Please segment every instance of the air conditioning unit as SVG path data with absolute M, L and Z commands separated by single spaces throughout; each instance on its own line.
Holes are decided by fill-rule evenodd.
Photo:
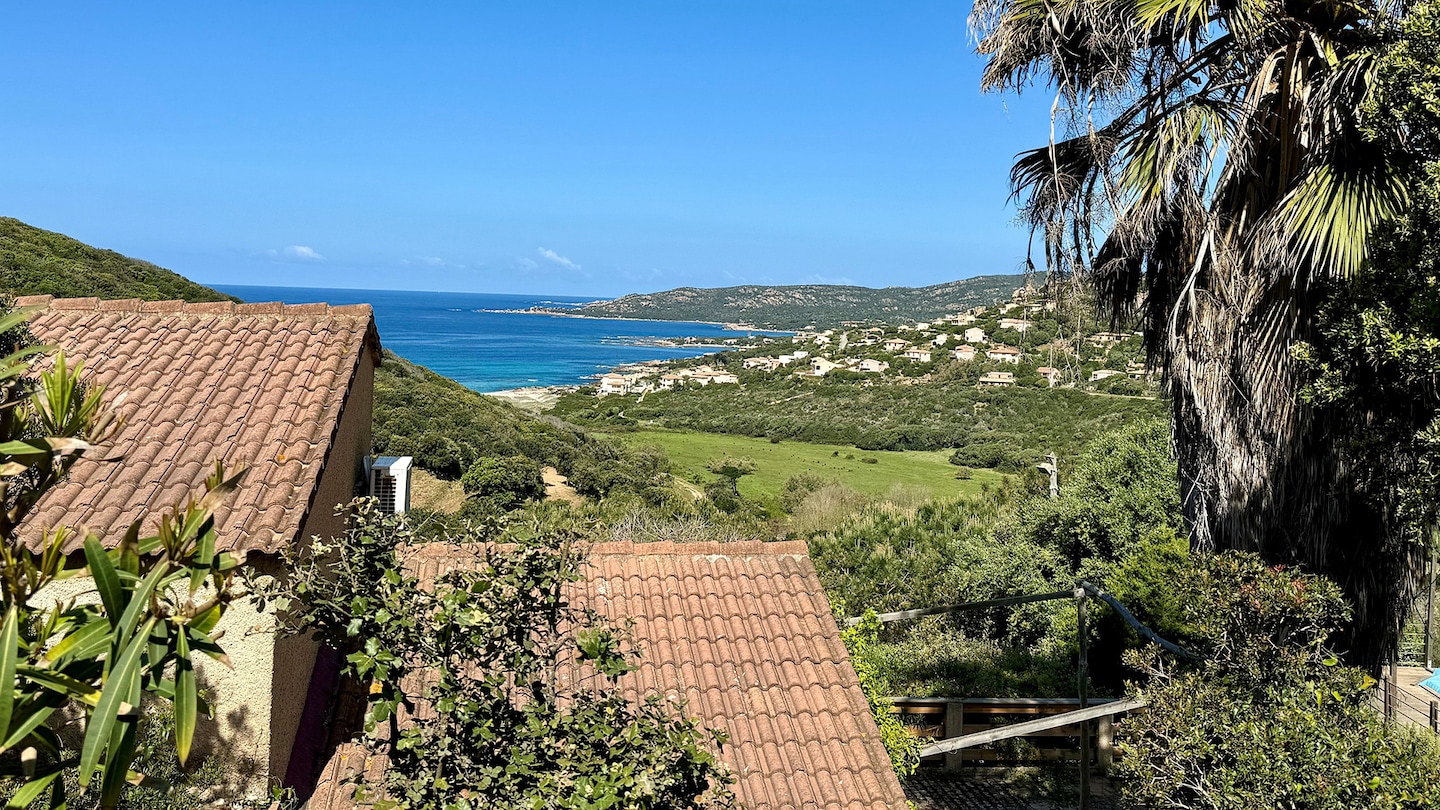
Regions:
M 387 456 L 373 458 L 370 465 L 369 482 L 370 496 L 376 499 L 381 512 L 389 514 L 399 514 L 409 511 L 411 498 L 410 475 L 413 457 L 407 456 L 395 457 Z

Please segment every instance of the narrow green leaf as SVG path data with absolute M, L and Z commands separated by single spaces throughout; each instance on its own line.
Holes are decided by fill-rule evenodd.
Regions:
M 77 659 L 90 658 L 93 650 L 95 655 L 109 645 L 111 623 L 97 619 L 82 626 L 70 633 L 48 650 L 45 655 L 46 661 L 63 666 L 69 654 Z
M 35 709 L 29 714 L 25 715 L 25 719 L 11 730 L 9 735 L 0 746 L 0 753 L 8 751 L 25 740 L 42 725 L 55 710 L 55 707 L 43 706 Z
M 45 789 L 60 775 L 61 771 L 55 771 L 25 784 L 12 796 L 6 806 L 8 808 L 23 808 L 27 807 L 38 798 Z
M 33 667 L 22 667 L 18 670 L 30 681 L 37 683 L 53 691 L 81 701 L 92 706 L 96 705 L 100 696 L 100 691 L 90 684 L 57 671 Z
M 12 605 L 6 613 L 3 625 L 0 629 L 0 734 L 8 736 L 14 707 L 15 689 L 15 679 L 19 656 L 18 643 L 18 610 L 16 605 Z
M 197 684 L 186 633 L 182 630 L 176 634 L 178 657 L 176 665 L 174 709 L 176 746 L 180 763 L 184 766 L 189 756 L 197 719 Z
M 91 778 L 99 763 L 101 755 L 110 740 L 121 704 L 127 702 L 131 691 L 131 685 L 138 679 L 141 654 L 147 648 L 149 634 L 156 619 L 150 618 L 141 632 L 129 638 L 117 660 L 111 668 L 99 701 L 91 717 L 82 746 L 80 767 L 78 780 L 81 787 L 88 787 Z
M 112 628 L 117 627 L 125 605 L 123 593 L 120 586 L 119 576 L 99 540 L 92 535 L 84 540 L 84 552 L 94 581 Z
M 140 614 L 149 606 L 149 598 L 159 582 L 166 572 L 166 566 L 162 564 L 157 564 L 140 585 L 130 595 L 130 599 L 125 610 L 116 626 L 117 632 L 116 640 L 127 639 L 134 630 L 139 621 Z

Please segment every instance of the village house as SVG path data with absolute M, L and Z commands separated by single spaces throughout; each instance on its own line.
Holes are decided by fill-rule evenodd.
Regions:
M 747 369 L 751 369 L 758 368 L 766 370 L 772 369 L 777 362 L 775 358 L 767 357 L 754 357 L 750 358 L 746 358 L 742 360 L 742 368 Z
M 809 374 L 813 376 L 823 376 L 833 370 L 840 367 L 839 364 L 835 363 L 824 357 L 816 357 L 811 359 L 809 370 Z
M 967 344 L 963 344 L 953 349 L 950 353 L 952 358 L 961 361 L 969 362 L 975 359 L 977 352 L 976 348 Z
M 866 358 L 859 361 L 857 368 L 860 372 L 867 373 L 880 373 L 889 369 L 889 364 L 883 361 L 870 358 Z
M 702 726 L 724 732 L 729 739 L 714 751 L 734 774 L 737 805 L 743 809 L 886 810 L 908 806 L 843 643 L 829 603 L 803 541 L 780 542 L 611 542 L 594 544 L 587 551 L 587 577 L 571 586 L 571 602 L 612 622 L 628 625 L 636 648 L 644 651 L 627 681 L 664 697 L 680 699 Z M 383 777 L 387 761 L 352 743 L 336 750 L 308 807 L 312 810 L 361 810 L 348 776 Z M 423 584 L 433 583 L 445 573 L 473 562 L 473 555 L 444 544 L 432 544 L 415 555 L 412 564 Z M 578 676 L 564 667 L 557 676 L 565 684 Z
M 980 377 L 978 383 L 981 386 L 1012 386 L 1015 380 L 1012 372 L 997 372 L 987 372 Z
M 1060 369 L 1047 366 L 1041 366 L 1035 370 L 1040 376 L 1048 381 L 1050 387 L 1054 388 L 1057 383 L 1060 373 Z
M 680 375 L 673 373 L 665 373 L 660 376 L 658 383 L 658 388 L 662 390 L 671 390 L 682 384 L 685 378 Z
M 929 330 L 932 326 L 930 322 L 919 322 L 913 327 L 917 331 L 922 331 Z
M 932 353 L 928 350 L 916 348 L 912 348 L 904 352 L 904 357 L 917 362 L 926 363 L 931 362 L 932 357 Z
M 1003 305 L 1000 310 L 1002 314 L 1007 314 L 1020 306 L 1021 305 L 1017 303 L 1011 302 Z
M 1023 354 L 1018 348 L 1002 345 L 996 345 L 989 348 L 985 354 L 988 359 L 1000 362 L 1012 364 L 1019 364 Z
M 240 488 L 215 512 L 218 550 L 234 553 L 257 576 L 284 575 L 281 553 L 344 530 L 334 511 L 368 486 L 374 372 L 382 354 L 370 306 L 157 302 L 19 297 L 17 305 L 41 307 L 29 328 L 41 342 L 61 347 L 70 361 L 84 364 L 83 380 L 104 389 L 126 420 L 102 456 L 123 458 L 120 464 L 82 458 L 62 484 L 48 493 L 20 528 L 20 537 L 38 551 L 45 529 L 62 525 L 88 528 L 109 548 L 119 543 L 130 523 L 140 518 L 142 534 L 155 531 L 159 515 L 200 491 L 217 458 L 230 468 L 249 467 Z M 268 795 L 271 786 L 312 786 L 327 742 L 326 705 L 338 672 L 338 656 L 304 638 L 277 638 L 275 617 L 246 596 L 233 604 L 220 626 L 233 669 L 201 658 L 197 664 L 215 715 L 197 730 L 197 755 L 223 752 L 233 770 L 233 790 L 253 797 Z M 79 576 L 46 593 L 53 598 L 93 598 L 94 584 Z M 81 534 L 63 550 L 78 556 Z
M 1149 380 L 1153 378 L 1154 371 L 1143 362 L 1135 361 L 1131 361 L 1127 363 L 1127 374 L 1131 379 L 1140 380 Z
M 967 343 L 976 344 L 984 344 L 987 340 L 985 331 L 981 328 L 977 327 L 972 327 L 965 330 L 964 335 L 964 339 Z
M 1092 335 L 1087 339 L 1092 343 L 1098 345 L 1113 345 L 1121 342 L 1128 338 L 1127 334 L 1115 332 L 1101 332 Z
M 1100 369 L 1091 373 L 1089 377 L 1089 382 L 1096 382 L 1116 376 L 1122 376 L 1126 372 L 1110 369 Z
M 935 336 L 931 344 L 938 347 L 943 347 L 948 341 L 951 336 L 947 333 L 943 333 Z
M 1029 330 L 1032 325 L 1029 321 L 1023 319 L 1007 318 L 1003 318 L 999 320 L 999 328 L 1004 329 L 1009 329 L 1022 333 Z
M 894 353 L 898 353 L 903 351 L 910 345 L 908 341 L 897 338 L 893 338 L 884 341 L 883 346 L 885 350 Z
M 611 373 L 601 376 L 597 390 L 598 395 L 603 396 L 629 393 L 630 381 L 626 376 L 615 373 Z

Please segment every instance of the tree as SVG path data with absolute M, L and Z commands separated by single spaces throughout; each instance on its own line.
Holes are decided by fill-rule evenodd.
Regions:
M 569 603 L 569 585 L 580 577 L 579 534 L 536 521 L 512 527 L 501 537 L 499 524 L 469 528 L 442 541 L 457 563 L 431 583 L 421 583 L 404 565 L 419 541 L 403 516 L 381 514 L 370 499 L 353 502 L 347 532 L 332 543 L 316 539 L 311 552 L 290 558 L 291 580 L 263 585 L 265 598 L 290 609 L 289 631 L 310 634 L 345 654 L 345 673 L 372 683 L 366 722 L 370 744 L 390 759 L 383 781 L 361 786 L 383 808 L 615 808 L 619 810 L 672 810 L 728 807 L 730 776 L 707 747 L 725 739 L 702 731 L 677 706 L 653 694 L 631 697 L 619 681 L 632 671 L 624 631 Z M 436 710 L 423 722 L 401 724 L 401 711 L 413 714 L 422 703 Z
M 1363 113 L 1375 87 L 1377 58 L 1395 21 L 1392 6 L 1369 2 L 1313 5 L 1201 0 L 1061 0 L 984 0 L 973 15 L 987 61 L 984 88 L 1019 90 L 1033 82 L 1055 87 L 1055 119 L 1065 136 L 1020 156 L 1011 178 L 1051 271 L 1086 275 L 1113 319 L 1140 316 L 1149 352 L 1166 371 L 1185 519 L 1195 550 L 1251 549 L 1274 561 L 1301 562 L 1336 579 L 1357 606 L 1348 646 L 1355 661 L 1375 667 L 1395 642 L 1397 594 L 1408 588 L 1403 556 L 1379 514 L 1355 494 L 1346 464 L 1328 439 L 1329 419 L 1297 398 L 1303 371 L 1289 347 L 1311 336 L 1321 286 L 1363 269 L 1372 234 L 1407 207 L 1406 177 L 1414 162 L 1396 122 Z
M 489 499 L 503 507 L 513 506 L 527 500 L 544 496 L 545 486 L 540 465 L 535 461 L 524 456 L 483 457 L 475 461 L 461 478 L 461 485 L 467 495 Z
M 240 481 L 217 465 L 203 496 L 162 516 L 157 534 L 141 538 L 137 519 L 116 548 L 107 551 L 93 534 L 82 538 L 84 557 L 101 602 L 56 604 L 43 596 L 47 586 L 82 573 L 65 569 L 66 551 L 76 533 L 65 526 L 46 530 L 39 552 L 20 535 L 23 519 L 84 455 L 111 437 L 119 422 L 106 404 L 103 388 L 81 386 L 79 371 L 58 354 L 51 369 L 29 379 L 30 365 L 47 347 L 32 346 L 0 358 L 0 647 L 0 775 L 20 783 L 7 806 L 24 807 L 48 794 L 49 807 L 67 807 L 67 781 L 96 794 L 100 807 L 115 808 L 129 782 L 144 775 L 133 774 L 144 702 L 170 704 L 174 748 L 182 763 L 188 758 L 198 716 L 203 710 L 192 660 L 197 652 L 225 659 L 212 633 L 234 595 L 229 584 L 237 562 L 229 553 L 217 553 L 212 511 Z M 12 333 L 28 314 L 22 311 L 0 316 L 0 335 Z M 61 734 L 84 728 L 79 752 L 67 749 Z

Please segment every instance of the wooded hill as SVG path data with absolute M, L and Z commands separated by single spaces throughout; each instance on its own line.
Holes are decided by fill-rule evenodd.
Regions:
M 170 270 L 108 250 L 96 248 L 64 235 L 34 227 L 13 218 L 0 217 L 0 294 L 9 296 L 48 294 L 58 297 L 97 297 L 109 299 L 125 299 L 207 301 L 238 300 L 192 281 Z
M 662 320 L 742 323 L 764 328 L 787 330 L 830 327 L 849 322 L 879 322 L 894 323 L 929 319 L 1010 298 L 1025 283 L 1023 274 L 981 276 L 924 287 L 890 287 L 881 289 L 842 285 L 742 286 L 715 288 L 684 287 L 662 292 L 626 295 L 618 299 L 594 302 L 567 312 L 594 317 L 616 317 Z

